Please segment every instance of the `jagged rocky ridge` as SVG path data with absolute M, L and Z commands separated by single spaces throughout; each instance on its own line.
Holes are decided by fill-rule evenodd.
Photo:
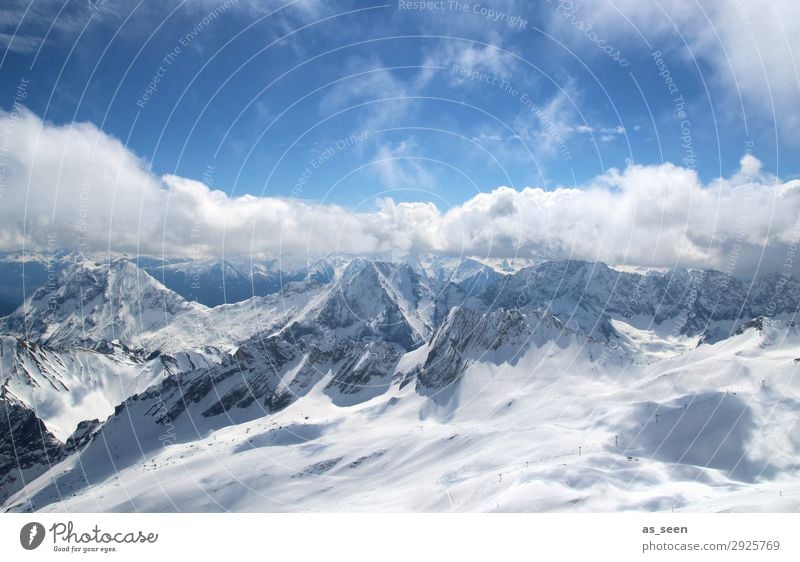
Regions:
M 283 293 L 213 308 L 186 301 L 125 259 L 106 264 L 81 263 L 62 271 L 55 291 L 40 289 L 0 325 L 11 345 L 31 351 L 26 359 L 17 354 L 3 364 L 3 404 L 9 413 L 0 480 L 6 497 L 54 463 L 88 445 L 85 452 L 99 467 L 119 464 L 102 446 L 91 447 L 92 437 L 106 432 L 105 443 L 120 436 L 169 435 L 169 439 L 190 440 L 217 428 L 254 419 L 282 410 L 319 386 L 335 405 L 346 407 L 413 381 L 417 393 L 435 400 L 475 362 L 514 363 L 530 348 L 578 342 L 594 361 L 633 353 L 615 327 L 617 320 L 639 327 L 668 327 L 670 333 L 712 343 L 741 331 L 753 318 L 793 316 L 799 304 L 797 282 L 773 275 L 747 283 L 717 272 L 681 270 L 640 274 L 617 271 L 597 262 L 546 262 L 514 273 L 498 272 L 477 262 L 458 262 L 450 271 L 409 263 L 389 263 L 355 258 L 324 279 L 308 277 L 286 285 Z M 45 381 L 67 397 L 101 373 L 111 379 L 125 369 L 127 385 L 105 402 L 105 415 L 111 414 L 109 400 L 118 405 L 106 422 L 76 425 L 77 436 L 60 441 L 49 428 L 57 422 L 49 420 L 36 400 L 22 401 L 9 389 L 27 380 L 34 397 L 42 383 L 28 373 L 31 362 Z M 79 353 L 92 360 L 70 388 L 54 375 Z M 17 456 L 17 467 L 8 453 L 10 442 L 21 440 L 28 444 Z M 220 329 L 221 318 L 236 329 Z M 108 476 L 98 468 L 97 478 Z

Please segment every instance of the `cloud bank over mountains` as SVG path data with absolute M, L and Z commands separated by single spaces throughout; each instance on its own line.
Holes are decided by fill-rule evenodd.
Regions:
M 127 149 L 121 142 L 86 122 L 55 126 L 18 106 L 14 111 L 0 113 L 0 250 L 35 250 L 112 251 L 162 255 L 199 256 L 226 254 L 290 255 L 381 252 L 408 253 L 436 252 L 492 257 L 573 258 L 654 267 L 684 266 L 713 268 L 738 273 L 791 268 L 795 248 L 800 237 L 800 180 L 785 181 L 764 173 L 756 156 L 744 155 L 738 173 L 703 184 L 694 171 L 668 163 L 656 165 L 629 164 L 624 170 L 611 169 L 582 186 L 555 189 L 499 187 L 446 209 L 429 202 L 396 202 L 389 198 L 365 202 L 356 209 L 289 198 L 233 196 L 192 179 L 151 173 L 147 162 Z

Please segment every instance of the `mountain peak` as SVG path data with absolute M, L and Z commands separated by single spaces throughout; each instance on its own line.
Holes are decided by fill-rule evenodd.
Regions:
M 82 261 L 68 267 L 57 276 L 53 284 L 40 287 L 13 313 L 0 321 L 0 328 L 3 332 L 58 348 L 75 346 L 92 347 L 117 340 L 125 342 L 133 342 L 138 333 L 152 330 L 168 324 L 175 315 L 197 306 L 187 302 L 126 259 L 116 259 L 109 262 Z

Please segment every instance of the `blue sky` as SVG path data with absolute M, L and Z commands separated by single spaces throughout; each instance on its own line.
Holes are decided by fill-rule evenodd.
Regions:
M 111 198 L 93 197 L 93 215 L 106 216 L 107 246 L 124 223 L 137 228 L 120 245 L 142 249 L 142 218 L 169 205 L 170 197 L 190 206 L 179 211 L 186 218 L 205 212 L 207 235 L 227 237 L 235 224 L 217 231 L 220 222 L 264 222 L 263 217 L 291 213 L 291 220 L 275 219 L 273 229 L 314 229 L 301 221 L 338 213 L 338 208 L 360 216 L 353 231 L 372 240 L 367 248 L 383 248 L 387 239 L 403 235 L 402 247 L 449 248 L 468 238 L 460 251 L 499 253 L 536 253 L 532 248 L 558 247 L 556 254 L 616 260 L 609 252 L 624 241 L 648 237 L 640 232 L 641 212 L 620 213 L 609 207 L 604 215 L 572 217 L 570 206 L 587 210 L 596 202 L 592 195 L 573 205 L 571 190 L 597 191 L 599 200 L 617 207 L 633 196 L 631 207 L 659 209 L 664 246 L 679 248 L 647 259 L 645 246 L 635 253 L 637 263 L 719 265 L 738 235 L 733 223 L 747 216 L 747 241 L 756 256 L 772 243 L 771 235 L 786 245 L 795 215 L 794 181 L 799 175 L 800 13 L 793 0 L 726 2 L 703 8 L 680 0 L 663 0 L 659 4 L 633 0 L 438 2 L 187 0 L 182 2 L 11 0 L 0 8 L 1 102 L 5 120 L 16 126 L 15 110 L 23 110 L 29 138 L 16 130 L 9 154 L 24 174 L 3 163 L 5 182 L 20 181 L 19 210 L 11 199 L 6 207 L 27 213 L 25 225 L 0 231 L 0 247 L 17 247 L 22 239 L 42 239 L 40 225 L 67 232 L 77 220 L 64 193 L 78 189 L 87 176 L 109 177 Z M 544 220 L 552 231 L 566 231 L 585 218 L 594 226 L 587 233 L 619 231 L 612 243 L 577 251 L 569 239 L 513 238 L 522 220 Z M 140 207 L 131 217 L 108 218 L 121 212 L 116 198 L 124 190 L 127 197 L 147 183 L 153 189 L 128 203 Z M 762 208 L 736 189 L 748 182 L 766 187 Z M 181 222 L 181 232 L 167 232 L 165 210 L 161 226 L 150 228 L 176 243 L 192 228 Z M 40 188 L 49 206 L 34 220 L 31 193 Z M 688 194 L 708 199 L 712 208 L 673 201 Z M 379 231 L 373 222 L 388 221 L 393 232 Z M 220 250 L 220 242 L 204 239 L 204 249 Z M 710 234 L 695 219 L 709 215 Z M 776 208 L 787 213 L 775 230 Z M 337 236 L 335 229 L 316 236 L 320 240 Z M 509 208 L 517 219 L 506 225 Z
M 214 185 L 234 194 L 300 195 L 352 205 L 391 189 L 396 199 L 443 199 L 456 204 L 499 185 L 552 187 L 582 183 L 612 167 L 624 168 L 627 163 L 691 162 L 705 180 L 734 172 L 748 144 L 767 170 L 794 178 L 800 170 L 798 159 L 777 159 L 776 144 L 791 141 L 786 121 L 766 119 L 759 104 L 733 96 L 724 69 L 714 69 L 714 57 L 687 47 L 680 31 L 656 32 L 600 13 L 585 4 L 550 2 L 437 3 L 415 10 L 412 3 L 346 2 L 248 3 L 240 0 L 229 7 L 217 2 L 99 3 L 93 9 L 84 2 L 35 2 L 41 10 L 27 14 L 3 59 L 2 72 L 6 85 L 30 79 L 26 107 L 51 122 L 90 121 L 152 163 L 153 171 L 214 180 Z M 366 138 L 332 155 L 297 187 L 310 161 L 326 148 L 363 131 Z M 652 52 L 659 51 L 675 87 L 671 93 Z M 160 74 L 156 92 L 142 102 L 148 84 Z M 2 107 L 10 108 L 15 91 L 5 87 Z M 685 101 L 686 119 L 676 116 L 678 94 Z M 582 22 L 598 35 L 595 40 L 579 27 Z M 612 57 L 595 44 L 614 47 Z M 11 35 L 14 27 L 7 21 L 3 31 Z M 680 139 L 689 130 L 689 143 Z

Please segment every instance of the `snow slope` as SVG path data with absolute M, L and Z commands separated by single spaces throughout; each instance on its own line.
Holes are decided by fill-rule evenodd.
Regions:
M 132 394 L 151 385 L 158 378 L 151 376 L 143 376 L 141 364 L 129 358 L 85 350 L 59 352 L 41 345 L 11 337 L 0 337 L 0 398 L 23 406 L 35 412 L 53 434 L 63 442 L 83 419 L 106 418 L 120 402 Z
M 550 342 L 532 346 L 515 364 L 478 360 L 465 369 L 458 384 L 449 386 L 447 400 L 432 400 L 408 385 L 393 384 L 379 395 L 354 405 L 338 407 L 324 391 L 324 381 L 283 410 L 234 425 L 210 428 L 201 415 L 159 424 L 154 418 L 132 429 L 130 422 L 149 403 L 137 399 L 108 421 L 95 441 L 6 503 L 11 509 L 188 511 L 407 510 L 579 511 L 737 509 L 736 494 L 746 499 L 742 509 L 795 509 L 800 498 L 796 477 L 798 406 L 797 355 L 800 339 L 797 328 L 775 322 L 762 329 L 751 328 L 721 344 L 706 345 L 653 365 L 620 365 L 618 357 L 593 358 L 586 341 Z

